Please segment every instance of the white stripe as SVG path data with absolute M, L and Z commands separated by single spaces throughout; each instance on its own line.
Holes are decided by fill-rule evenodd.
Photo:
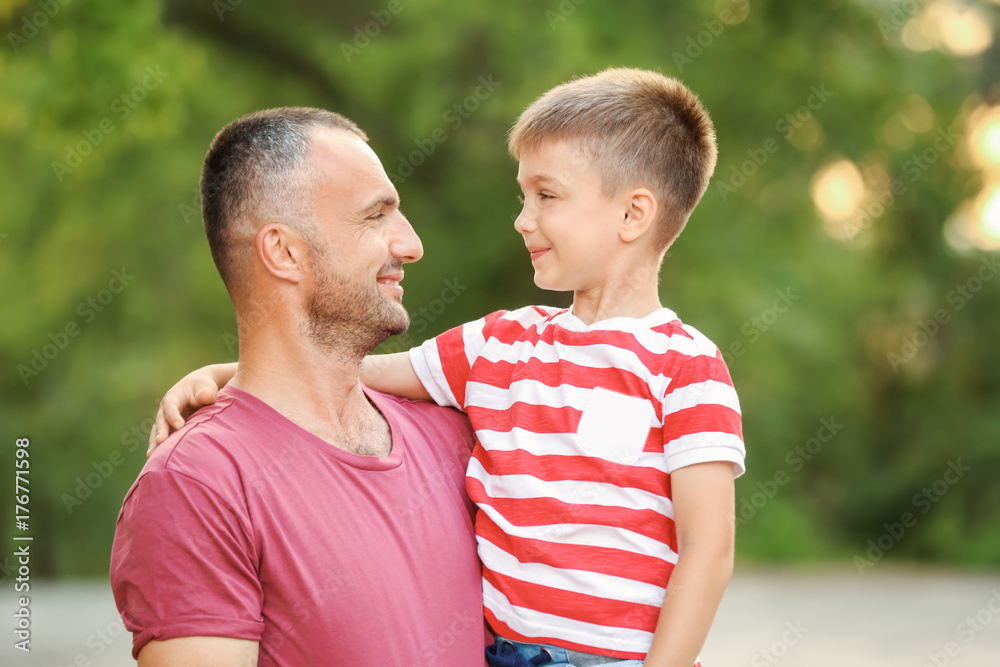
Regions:
M 481 318 L 473 322 L 468 323 L 462 326 L 462 334 L 464 349 L 470 368 L 473 365 L 480 354 L 486 342 L 483 332 L 487 318 Z
M 580 447 L 575 433 L 537 433 L 514 426 L 509 432 L 493 431 L 483 429 L 477 430 L 477 436 L 486 451 L 512 451 L 521 450 L 537 456 L 590 456 Z M 666 467 L 662 451 L 647 452 L 643 451 L 636 462 L 630 465 L 634 467 L 653 468 L 666 473 Z
M 492 571 L 527 583 L 540 585 L 579 594 L 590 595 L 606 599 L 660 607 L 663 602 L 665 591 L 664 587 L 618 576 L 570 568 L 560 569 L 541 563 L 523 563 L 507 552 L 486 540 L 481 540 L 479 544 L 479 555 L 484 566 Z
M 465 405 L 472 407 L 486 408 L 488 410 L 508 410 L 515 403 L 523 403 L 550 408 L 572 407 L 583 412 L 594 390 L 590 387 L 578 387 L 569 383 L 553 387 L 538 380 L 526 379 L 512 382 L 508 389 L 481 382 L 469 382 L 466 386 Z M 635 392 L 626 392 L 625 379 L 622 377 L 622 384 L 613 386 L 612 391 L 648 401 L 656 408 L 659 404 L 658 394 L 653 394 L 647 391 Z M 664 386 L 670 381 L 666 378 L 659 376 Z M 648 378 L 639 378 L 647 381 L 643 388 L 649 385 Z
M 639 489 L 594 481 L 565 480 L 555 481 L 546 481 L 527 474 L 489 475 L 477 458 L 471 458 L 467 474 L 482 482 L 487 494 L 492 498 L 526 499 L 541 498 L 552 498 L 571 505 L 596 505 L 604 507 L 616 507 L 634 511 L 651 510 L 673 519 L 672 502 L 665 497 Z M 586 515 L 586 509 L 581 507 L 580 513 Z
M 534 405 L 555 408 L 572 407 L 582 411 L 593 392 L 592 388 L 583 388 L 565 384 L 555 389 L 539 381 L 527 379 L 512 383 L 509 389 L 499 388 L 485 383 L 471 382 L 467 384 L 467 405 L 496 410 L 508 410 L 516 401 Z
M 593 524 L 562 524 L 556 523 L 534 526 L 517 526 L 510 523 L 493 507 L 485 503 L 481 503 L 477 506 L 508 536 L 558 543 L 618 549 L 641 555 L 645 555 L 675 564 L 678 556 L 667 544 L 630 530 L 615 526 L 605 526 Z M 480 538 L 480 545 L 485 541 Z
M 664 400 L 663 409 L 664 416 L 700 405 L 719 405 L 734 410 L 741 415 L 738 397 L 734 388 L 729 384 L 713 380 L 707 380 L 680 387 L 669 392 Z
M 533 358 L 545 363 L 554 363 L 565 361 L 589 368 L 612 368 L 628 371 L 644 378 L 653 376 L 634 351 L 607 343 L 601 343 L 586 345 L 568 345 L 561 343 L 550 343 L 533 339 L 519 340 L 511 344 L 501 343 L 495 339 L 491 339 L 491 344 L 482 349 L 481 358 L 493 363 L 504 362 L 514 363 L 527 361 Z M 668 350 L 658 351 L 650 350 L 650 354 L 661 355 Z
M 707 432 L 683 436 L 674 440 L 667 446 L 666 451 L 667 471 L 672 472 L 681 467 L 702 463 L 728 461 L 733 463 L 735 477 L 742 475 L 745 470 L 745 447 L 742 441 L 738 436 L 729 433 Z
M 483 580 L 485 606 L 515 631 L 527 637 L 550 636 L 581 645 L 602 649 L 632 652 L 646 654 L 652 644 L 653 633 L 629 628 L 603 626 L 569 619 L 512 605 L 506 597 L 488 582 Z
M 725 432 L 704 431 L 682 435 L 665 444 L 665 452 L 668 457 L 674 454 L 702 447 L 728 447 L 745 454 L 745 447 L 742 440 L 737 435 Z

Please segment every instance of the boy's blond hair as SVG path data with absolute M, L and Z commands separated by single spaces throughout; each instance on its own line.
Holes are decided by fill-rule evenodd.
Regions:
M 591 76 L 575 79 L 549 90 L 523 112 L 508 134 L 508 149 L 515 159 L 536 148 L 545 140 L 576 139 L 602 177 L 604 195 L 613 196 L 631 187 L 648 187 L 656 197 L 660 208 L 653 243 L 658 252 L 669 246 L 682 231 L 691 213 L 704 193 L 716 165 L 717 149 L 714 127 L 709 116 L 694 93 L 677 80 L 652 71 L 627 68 L 611 68 Z

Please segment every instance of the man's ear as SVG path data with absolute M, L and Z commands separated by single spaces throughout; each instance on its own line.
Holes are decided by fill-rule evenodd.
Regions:
M 627 198 L 625 202 L 625 215 L 619 227 L 619 238 L 626 243 L 631 243 L 645 234 L 653 225 L 656 219 L 658 211 L 658 202 L 652 192 L 646 188 L 636 188 L 627 193 Z
M 268 223 L 260 228 L 255 238 L 255 250 L 266 271 L 275 277 L 295 283 L 301 282 L 304 272 L 303 264 L 307 257 L 307 245 L 305 240 L 298 232 L 287 226 L 280 223 Z

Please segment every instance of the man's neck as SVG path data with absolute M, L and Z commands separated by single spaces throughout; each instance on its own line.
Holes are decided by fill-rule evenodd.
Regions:
M 344 350 L 322 350 L 310 343 L 261 332 L 252 337 L 241 337 L 239 366 L 231 384 L 263 401 L 280 414 L 302 428 L 340 448 L 368 455 L 386 455 L 385 444 L 369 448 L 363 444 L 366 439 L 376 435 L 371 432 L 386 424 L 377 409 L 368 401 L 358 380 L 362 357 Z

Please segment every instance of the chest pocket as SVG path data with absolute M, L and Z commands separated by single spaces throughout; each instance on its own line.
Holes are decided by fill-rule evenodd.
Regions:
M 583 411 L 577 431 L 577 439 L 582 449 L 589 455 L 624 464 L 633 464 L 638 460 L 648 435 L 652 420 L 655 415 L 653 407 L 648 400 L 625 395 L 596 387 Z

